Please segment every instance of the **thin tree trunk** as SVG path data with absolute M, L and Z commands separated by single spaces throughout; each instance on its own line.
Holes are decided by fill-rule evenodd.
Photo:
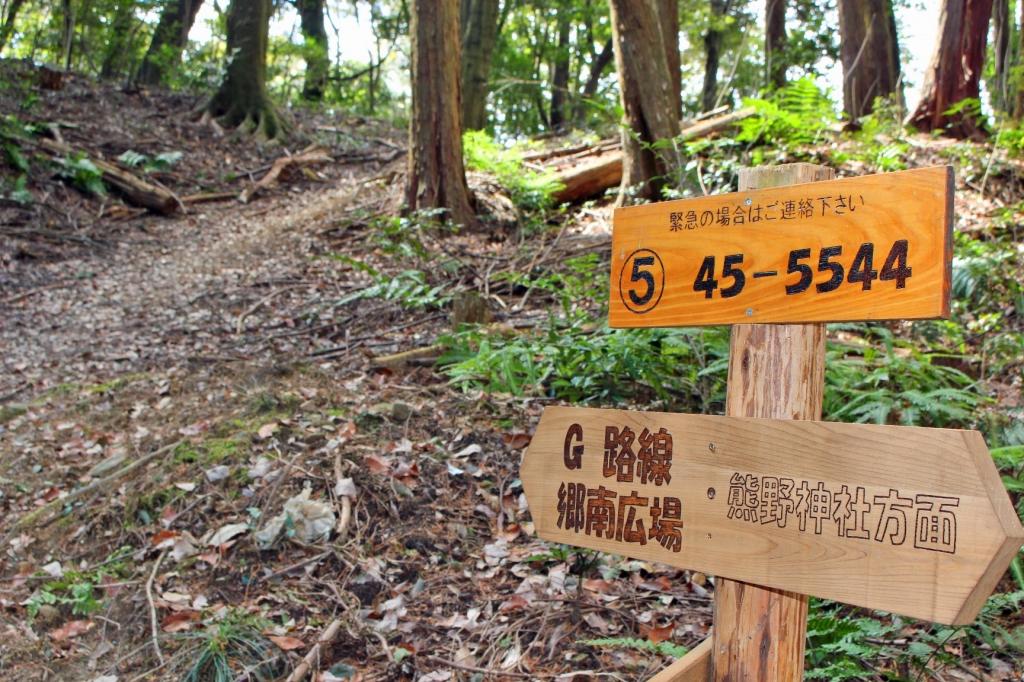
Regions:
M 71 0 L 62 0 L 62 62 L 64 70 L 70 70 L 72 58 L 75 21 L 74 17 L 74 13 Z
M 786 75 L 787 65 L 784 53 L 787 40 L 786 27 L 786 0 L 766 0 L 765 53 L 765 59 L 767 82 L 771 87 L 780 88 L 786 84 Z
M 730 0 L 710 0 L 710 6 L 711 14 L 709 27 L 704 37 L 705 57 L 705 69 L 701 101 L 702 111 L 709 111 L 713 109 L 717 98 L 718 82 L 718 76 L 723 38 L 721 23 L 723 18 L 729 10 Z
M 1013 79 L 1012 88 L 1014 92 L 1012 114 L 1014 119 L 1019 120 L 1024 114 L 1024 84 L 1019 76 Z M 1024 1 L 1018 0 L 1018 5 L 1020 8 L 1020 28 L 1018 33 L 1017 58 L 1019 62 L 1024 62 Z
M 113 22 L 101 65 L 100 74 L 101 78 L 108 79 L 114 77 L 120 71 L 126 47 L 131 44 L 131 31 L 134 18 L 135 0 L 121 0 L 116 4 Z
M 153 87 L 162 83 L 168 71 L 180 63 L 182 53 L 187 44 L 188 37 L 203 0 L 167 0 L 148 48 L 136 76 L 136 83 Z
M 410 25 L 412 98 L 409 149 L 405 196 L 408 210 L 447 208 L 447 218 L 462 225 L 475 226 L 476 221 L 465 176 L 461 142 L 460 71 L 459 8 L 458 0 L 412 0 Z
M 567 119 L 567 99 L 570 71 L 570 60 L 569 43 L 571 27 L 569 12 L 562 11 L 559 15 L 558 22 L 558 39 L 552 77 L 549 121 L 551 130 L 559 131 L 564 127 Z
M 674 116 L 677 120 L 682 114 L 682 85 L 681 56 L 679 48 L 679 41 L 680 25 L 678 0 L 658 0 L 658 17 L 662 32 L 663 44 L 669 76 L 670 95 Z
M 624 164 L 619 203 L 624 203 L 631 197 L 658 199 L 670 172 L 679 166 L 678 156 L 672 142 L 655 145 L 660 141 L 671 141 L 679 132 L 678 104 L 680 96 L 668 57 L 671 46 L 664 45 L 666 32 L 661 23 L 661 10 L 646 0 L 610 0 L 615 51 L 625 123 L 623 132 Z
M 994 0 L 992 19 L 993 26 L 994 84 L 992 91 L 993 104 L 998 110 L 1007 111 L 1011 108 L 1012 102 L 1009 91 L 1009 82 L 1011 69 L 1014 65 L 1012 36 L 1013 30 L 1013 22 L 1010 15 L 1009 0 Z
M 983 138 L 986 134 L 975 112 L 967 110 L 948 115 L 944 112 L 966 99 L 979 99 L 979 86 L 986 50 L 986 40 L 993 0 L 944 0 L 939 19 L 938 40 L 929 66 L 926 70 L 921 99 L 916 109 L 906 121 L 922 132 L 943 130 L 951 136 L 961 138 Z
M 297 6 L 300 16 L 301 28 L 305 44 L 304 53 L 306 68 L 303 90 L 303 98 L 312 101 L 321 101 L 326 88 L 330 63 L 328 51 L 328 40 L 324 19 L 324 0 L 298 0 Z
M 15 21 L 17 14 L 25 0 L 11 0 L 9 4 L 5 15 L 3 19 L 3 23 L 0 27 L 0 50 L 3 49 L 14 32 Z
M 462 95 L 462 122 L 465 129 L 483 129 L 487 125 L 486 103 L 492 58 L 499 31 L 499 9 L 498 0 L 462 0 L 461 34 L 462 48 L 461 81 Z
M 841 41 L 840 51 L 844 74 L 843 88 L 844 100 L 844 109 L 851 122 L 872 112 L 875 98 L 895 95 L 899 104 L 903 103 L 901 86 L 899 52 L 895 18 L 891 0 L 839 0 L 838 6 Z
M 595 96 L 603 73 L 614 58 L 613 40 L 609 39 L 605 43 L 602 49 L 590 63 L 588 77 L 574 107 L 573 119 L 578 123 L 582 122 L 584 118 L 586 102 Z
M 267 139 L 274 139 L 283 132 L 279 119 L 266 91 L 266 55 L 271 1 L 267 0 L 231 0 L 227 17 L 227 56 L 228 62 L 225 76 L 218 90 L 207 106 L 207 112 L 228 127 L 237 127 Z

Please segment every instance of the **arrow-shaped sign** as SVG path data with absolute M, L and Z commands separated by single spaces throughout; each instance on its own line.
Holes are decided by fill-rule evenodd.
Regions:
M 554 407 L 546 409 L 522 465 L 521 476 L 538 534 L 544 539 L 678 566 L 744 581 L 944 623 L 971 623 L 1024 541 L 1024 532 L 980 434 L 974 431 Z

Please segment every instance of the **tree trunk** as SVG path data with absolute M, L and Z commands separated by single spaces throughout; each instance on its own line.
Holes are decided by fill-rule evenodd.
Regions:
M 312 101 L 322 101 L 327 84 L 330 61 L 328 50 L 328 38 L 324 21 L 324 0 L 298 0 L 297 6 L 300 16 L 302 33 L 304 38 L 304 54 L 306 69 L 303 90 L 303 98 Z
M 669 76 L 669 94 L 672 102 L 674 118 L 680 118 L 682 111 L 682 91 L 681 55 L 679 48 L 679 41 L 680 25 L 678 0 L 657 0 L 658 17 L 662 32 L 663 44 Z
M 100 71 L 101 78 L 106 79 L 113 78 L 121 70 L 125 49 L 130 42 L 132 23 L 134 19 L 135 0 L 120 0 L 115 7 L 114 16 L 109 38 L 105 49 Z
M 950 115 L 944 114 L 950 107 L 966 99 L 978 99 L 980 81 L 986 50 L 986 40 L 993 0 L 944 0 L 939 19 L 938 38 L 929 67 L 926 69 L 920 102 L 906 122 L 924 133 L 942 129 L 950 136 L 961 138 L 983 138 L 986 134 L 976 112 L 969 107 Z
M 786 83 L 786 75 L 787 65 L 785 55 L 785 46 L 787 41 L 786 28 L 786 0 L 766 0 L 765 53 L 765 59 L 767 83 L 774 88 L 782 88 Z
M 894 13 L 891 0 L 839 0 L 838 7 L 841 42 L 840 51 L 844 75 L 843 87 L 844 109 L 851 123 L 872 111 L 875 98 L 896 95 L 901 106 L 903 102 L 901 88 L 898 40 Z
M 3 49 L 14 32 L 15 21 L 17 14 L 25 0 L 10 0 L 5 16 L 3 18 L 3 23 L 0 27 L 0 50 Z
M 717 98 L 718 82 L 718 75 L 723 37 L 721 22 L 729 8 L 730 0 L 710 0 L 710 6 L 711 14 L 709 27 L 704 37 L 705 57 L 705 71 L 701 99 L 702 111 L 711 111 L 715 106 Z
M 187 39 L 203 0 L 167 0 L 162 11 L 146 54 L 136 76 L 136 82 L 142 85 L 155 86 L 162 83 L 168 70 L 178 65 L 182 52 L 187 44 Z
M 631 198 L 658 199 L 669 173 L 680 166 L 677 151 L 672 141 L 679 132 L 679 106 L 680 96 L 670 64 L 669 52 L 672 46 L 665 46 L 665 34 L 660 15 L 665 4 L 659 1 L 657 6 L 648 0 L 610 0 L 615 51 L 625 123 L 623 134 L 624 162 L 623 177 L 618 203 L 625 203 Z
M 461 87 L 462 95 L 462 122 L 465 129 L 483 129 L 487 124 L 486 105 L 489 76 L 493 54 L 499 31 L 499 7 L 498 0 L 462 0 L 461 34 L 462 44 Z
M 584 118 L 586 101 L 594 97 L 597 91 L 603 73 L 614 57 L 613 41 L 609 39 L 605 43 L 602 49 L 590 63 L 588 77 L 583 89 L 574 106 L 573 117 L 577 123 L 582 123 Z
M 564 128 L 567 120 L 567 100 L 570 72 L 570 54 L 569 47 L 571 26 L 569 13 L 563 10 L 558 16 L 558 39 L 552 77 L 549 123 L 552 130 L 558 131 Z
M 1014 64 L 1012 36 L 1013 30 L 1013 22 L 1010 15 L 1009 0 L 995 0 L 993 6 L 992 22 L 993 24 L 994 82 L 992 93 L 993 106 L 1002 111 L 1009 111 L 1012 105 L 1009 90 L 1010 71 Z
M 447 208 L 447 217 L 454 222 L 468 226 L 477 225 L 465 176 L 461 142 L 460 73 L 459 0 L 412 0 L 410 25 L 412 102 L 409 149 L 405 196 L 408 210 Z
M 1014 94 L 1013 99 L 1012 115 L 1014 119 L 1019 120 L 1024 114 L 1024 83 L 1021 82 L 1020 75 L 1013 79 L 1012 88 Z M 1018 5 L 1020 8 L 1020 29 L 1018 32 L 1018 38 L 1017 53 L 1019 61 L 1024 61 L 1024 1 L 1018 0 Z
M 72 58 L 74 33 L 75 22 L 73 9 L 71 0 L 62 0 L 62 62 L 64 70 L 70 70 Z
M 208 114 L 218 119 L 222 125 L 253 133 L 265 139 L 274 139 L 283 132 L 280 122 L 266 91 L 266 56 L 271 0 L 231 0 L 227 16 L 227 66 L 225 76 L 217 92 L 206 106 Z

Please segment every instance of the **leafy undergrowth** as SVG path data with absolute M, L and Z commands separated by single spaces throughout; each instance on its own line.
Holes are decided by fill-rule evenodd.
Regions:
M 0 670 L 9 679 L 282 679 L 335 622 L 337 636 L 318 653 L 322 680 L 489 679 L 492 670 L 533 678 L 610 673 L 641 680 L 707 636 L 715 580 L 699 573 L 541 542 L 535 536 L 518 477 L 518 462 L 544 405 L 568 403 L 714 413 L 722 411 L 728 343 L 726 328 L 612 331 L 605 326 L 608 208 L 555 212 L 543 200 L 544 177 L 518 188 L 533 211 L 521 227 L 488 234 L 464 234 L 430 214 L 393 217 L 396 171 L 365 168 L 342 193 L 324 192 L 299 209 L 284 188 L 239 218 L 233 206 L 205 208 L 201 234 L 183 217 L 116 258 L 106 253 L 32 266 L 43 275 L 75 267 L 89 286 L 39 290 L 0 305 L 11 325 L 0 409 L 0 482 L 4 555 L 0 556 Z M 889 142 L 814 133 L 812 152 L 786 149 L 786 128 L 775 122 L 775 145 L 752 148 L 770 162 L 830 152 L 844 172 L 876 171 L 879 160 L 911 166 L 952 158 L 959 171 L 954 317 L 951 321 L 831 326 L 825 411 L 834 420 L 981 428 L 1017 506 L 1024 507 L 1024 432 L 1021 419 L 1022 260 L 1013 232 L 1019 212 L 1011 200 L 998 208 L 977 191 L 987 148 L 899 138 L 895 152 L 872 148 Z M 1024 672 L 1021 609 L 1024 574 L 1017 562 L 976 624 L 948 628 L 830 603 L 814 603 L 808 631 L 808 676 L 814 679 L 1009 679 Z M 745 141 L 701 141 L 704 182 L 723 192 L 734 167 L 752 160 L 741 151 L 764 132 L 754 126 Z M 159 286 L 173 290 L 166 311 L 112 301 L 121 288 L 133 297 Z M 1005 164 L 989 177 L 992 194 L 1016 198 L 1016 178 Z M 219 276 L 179 269 L 152 285 L 156 269 L 201 260 Z M 817 101 L 799 86 L 789 97 L 805 108 L 807 120 L 820 118 Z M 511 155 L 491 171 L 511 177 Z M 473 291 L 490 311 L 472 315 Z M 178 163 L 204 165 L 191 148 Z M 698 184 L 682 178 L 680 194 L 694 193 Z M 26 331 L 40 326 L 50 331 L 44 342 Z

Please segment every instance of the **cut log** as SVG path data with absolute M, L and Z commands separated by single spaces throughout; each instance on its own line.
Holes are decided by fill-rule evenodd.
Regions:
M 101 173 L 103 181 L 121 194 L 132 204 L 163 215 L 173 214 L 180 208 L 181 204 L 177 197 L 168 189 L 149 183 L 130 172 L 114 164 L 90 157 L 91 161 Z M 40 148 L 52 154 L 65 156 L 75 153 L 74 149 L 68 145 L 46 138 L 40 138 L 35 141 Z
M 557 203 L 572 203 L 594 197 L 619 184 L 622 178 L 622 149 L 613 149 L 576 164 L 557 170 L 557 180 L 564 186 L 552 196 Z M 697 122 L 681 131 L 680 140 L 685 141 L 706 137 L 727 129 L 756 112 L 753 108 L 748 107 L 736 111 Z M 580 158 L 587 154 L 586 150 L 574 152 L 571 158 Z M 551 165 L 557 166 L 562 165 L 557 162 Z

